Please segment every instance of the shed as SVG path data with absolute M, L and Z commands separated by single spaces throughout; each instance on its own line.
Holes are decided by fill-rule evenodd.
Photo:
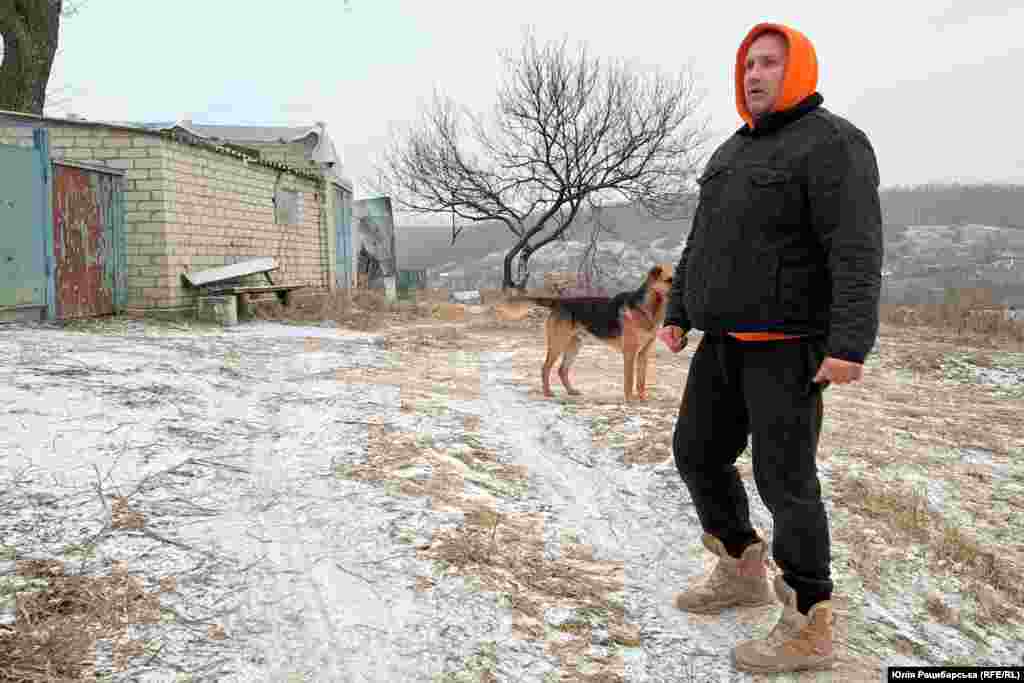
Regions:
M 182 283 L 182 274 L 259 258 L 274 258 L 280 265 L 275 278 L 283 285 L 303 285 L 309 293 L 353 286 L 356 266 L 352 220 L 352 185 L 341 175 L 333 145 L 319 124 L 277 143 L 239 138 L 240 127 L 231 127 L 230 138 L 205 138 L 206 128 L 181 125 L 124 124 L 44 117 L 0 110 L 0 168 L 6 181 L 0 193 L 10 203 L 2 216 L 4 225 L 16 227 L 0 234 L 0 316 L 78 317 L 116 312 L 194 311 L 199 294 Z M 300 168 L 290 148 L 297 145 L 311 156 Z M 59 258 L 69 259 L 61 275 Z M 245 144 L 259 147 L 247 153 Z M 275 149 L 285 160 L 276 160 Z

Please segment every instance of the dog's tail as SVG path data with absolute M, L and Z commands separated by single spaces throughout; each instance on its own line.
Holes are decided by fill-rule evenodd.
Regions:
M 533 304 L 542 306 L 551 309 L 557 308 L 561 303 L 561 299 L 557 297 L 531 296 L 518 295 L 508 298 L 507 302 L 511 304 Z
M 503 320 L 520 320 L 525 319 L 529 312 L 532 305 L 539 305 L 554 310 L 558 308 L 559 300 L 554 297 L 549 297 L 517 295 L 509 297 L 495 306 L 495 310 L 498 317 Z

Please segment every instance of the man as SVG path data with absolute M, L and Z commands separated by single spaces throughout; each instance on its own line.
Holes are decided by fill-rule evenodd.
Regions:
M 833 666 L 830 536 L 815 461 L 823 408 L 822 393 L 830 383 L 843 384 L 861 379 L 863 363 L 877 336 L 883 248 L 878 171 L 872 146 L 862 131 L 824 108 L 817 87 L 817 59 L 812 43 L 800 32 L 779 24 L 762 23 L 751 29 L 738 50 L 735 74 L 737 108 L 746 124 L 714 152 L 700 180 L 700 197 L 691 232 L 676 269 L 665 323 L 678 351 L 692 327 L 705 333 L 692 359 L 674 436 L 675 463 L 692 497 L 703 528 L 702 544 L 719 558 L 710 579 L 675 596 L 677 608 L 707 614 L 731 607 L 772 604 L 777 596 L 784 606 L 780 621 L 767 638 L 740 643 L 733 652 L 737 669 L 764 672 L 825 668 Z M 747 444 L 748 433 L 753 435 L 752 462 L 757 489 L 773 517 L 772 555 L 782 574 L 768 582 L 766 542 L 750 523 L 747 497 L 734 463 Z

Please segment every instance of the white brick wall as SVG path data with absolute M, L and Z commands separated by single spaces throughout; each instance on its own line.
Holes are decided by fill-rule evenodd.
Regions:
M 33 148 L 33 137 L 32 130 L 28 128 L 8 127 L 0 127 L 0 144 L 12 145 Z
M 319 182 L 182 143 L 166 141 L 166 243 L 173 251 L 165 260 L 171 279 L 179 278 L 186 266 L 200 270 L 258 257 L 273 257 L 280 263 L 280 269 L 271 274 L 275 284 L 302 284 L 311 289 L 328 287 L 329 276 L 326 248 L 326 215 L 321 209 L 322 190 Z M 276 225 L 273 201 L 275 182 L 282 188 L 299 191 L 301 223 L 296 225 Z M 173 303 L 179 305 L 193 301 L 191 294 L 179 287 Z M 253 278 L 252 284 L 266 284 L 265 278 Z

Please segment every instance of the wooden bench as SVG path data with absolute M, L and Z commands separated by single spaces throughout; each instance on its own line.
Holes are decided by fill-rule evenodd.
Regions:
M 280 268 L 274 258 L 261 258 L 193 273 L 183 273 L 182 277 L 188 285 L 194 288 L 203 288 L 211 295 L 228 295 L 237 297 L 238 310 L 240 319 L 250 317 L 249 303 L 253 295 L 274 293 L 283 306 L 290 306 L 290 293 L 307 285 L 275 285 L 269 273 Z M 269 284 L 265 286 L 243 286 L 237 284 L 238 279 L 246 276 L 263 274 Z
M 272 285 L 270 286 L 234 286 L 216 287 L 209 290 L 210 294 L 219 295 L 237 295 L 239 308 L 240 310 L 248 305 L 251 295 L 274 292 L 279 300 L 285 308 L 290 305 L 290 293 L 295 290 L 303 288 L 307 285 Z
M 186 272 L 181 275 L 186 283 L 194 288 L 234 280 L 245 276 L 263 274 L 271 287 L 273 283 L 269 273 L 280 268 L 274 258 L 259 258 L 226 266 L 209 269 L 194 273 Z

